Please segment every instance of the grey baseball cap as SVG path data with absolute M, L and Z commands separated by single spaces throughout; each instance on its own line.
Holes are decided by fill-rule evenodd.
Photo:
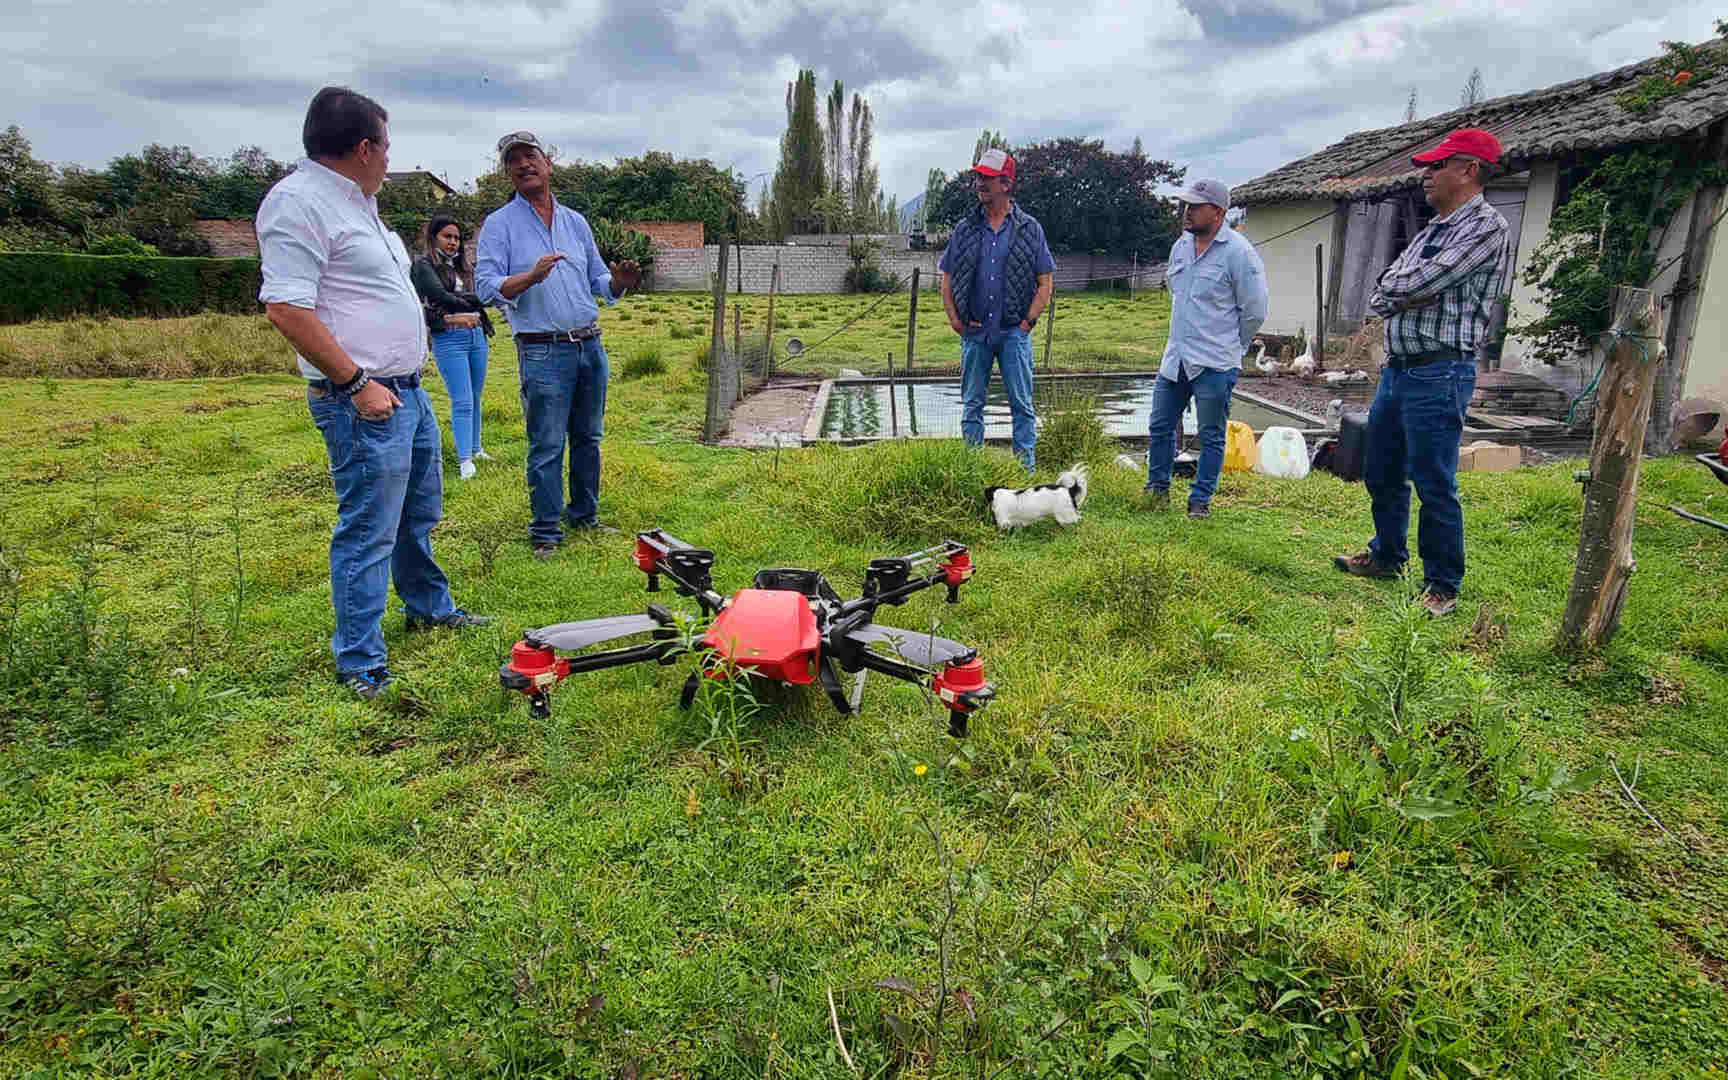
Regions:
M 518 146 L 527 146 L 540 150 L 542 154 L 546 153 L 544 146 L 533 133 L 525 131 L 518 131 L 505 135 L 497 141 L 497 151 L 501 160 L 506 157 L 512 148 Z
M 1181 202 L 1193 204 L 1211 204 L 1223 209 L 1230 208 L 1230 189 L 1223 181 L 1214 179 L 1201 179 L 1190 181 L 1177 197 Z

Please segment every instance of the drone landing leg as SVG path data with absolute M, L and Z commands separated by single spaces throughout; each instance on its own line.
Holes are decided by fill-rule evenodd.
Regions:
M 854 711 L 852 703 L 842 688 L 840 681 L 830 658 L 824 655 L 821 659 L 818 668 L 819 681 L 834 707 L 843 715 L 849 715 Z
M 968 727 L 968 713 L 963 711 L 950 709 L 950 722 L 948 732 L 951 736 L 958 738 L 966 738 Z
M 859 709 L 862 695 L 869 669 L 861 668 L 857 673 L 848 702 L 851 709 L 854 713 Z
M 545 719 L 550 717 L 551 713 L 549 696 L 544 693 L 538 693 L 530 696 L 530 715 L 537 719 Z
M 679 704 L 680 709 L 688 710 L 692 706 L 700 685 L 700 674 L 693 671 L 687 678 L 681 690 Z

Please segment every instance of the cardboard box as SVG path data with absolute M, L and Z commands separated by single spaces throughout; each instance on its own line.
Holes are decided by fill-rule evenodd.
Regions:
M 1509 446 L 1486 441 L 1479 441 L 1460 448 L 1459 471 L 1488 472 L 1513 472 L 1521 466 L 1521 448 L 1515 445 Z

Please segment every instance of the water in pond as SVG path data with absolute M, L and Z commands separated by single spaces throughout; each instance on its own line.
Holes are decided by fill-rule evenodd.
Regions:
M 837 382 L 832 386 L 821 428 L 822 439 L 849 439 L 891 435 L 897 423 L 898 434 L 919 437 L 959 437 L 962 406 L 959 380 L 904 382 L 896 385 L 892 412 L 887 381 Z M 1115 376 L 1046 378 L 1035 381 L 1036 404 L 1041 416 L 1047 416 L 1052 408 L 1091 398 L 1107 433 L 1120 437 L 1145 437 L 1155 379 L 1152 375 Z M 1231 418 L 1247 423 L 1258 432 L 1275 425 L 1307 427 L 1300 418 L 1247 401 L 1238 395 L 1232 402 Z M 984 412 L 985 439 L 1008 439 L 1011 434 L 1011 415 L 1007 399 L 999 381 L 993 379 Z

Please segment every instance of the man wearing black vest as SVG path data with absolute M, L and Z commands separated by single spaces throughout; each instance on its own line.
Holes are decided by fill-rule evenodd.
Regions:
M 954 229 L 940 263 L 942 297 L 951 327 L 962 336 L 962 436 L 969 446 L 983 443 L 983 412 L 992 367 L 999 362 L 1012 416 L 1012 443 L 1015 454 L 1029 472 L 1035 467 L 1036 414 L 1033 402 L 1033 354 L 1030 331 L 1051 300 L 1055 264 L 1038 221 L 1018 207 L 1011 198 L 1016 172 L 1015 158 L 999 148 L 984 152 L 973 171 L 979 206 Z

